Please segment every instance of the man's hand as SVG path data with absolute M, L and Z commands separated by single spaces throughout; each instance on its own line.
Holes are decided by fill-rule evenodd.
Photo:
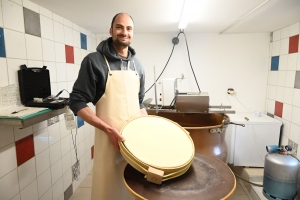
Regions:
M 119 132 L 116 128 L 111 128 L 105 133 L 107 133 L 107 137 L 108 136 L 111 143 L 117 151 L 120 151 L 120 146 L 119 148 L 118 140 L 123 141 L 125 141 L 125 139 Z

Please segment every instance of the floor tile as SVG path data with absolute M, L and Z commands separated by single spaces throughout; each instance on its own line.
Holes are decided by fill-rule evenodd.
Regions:
M 91 198 L 91 188 L 81 188 L 79 187 L 71 197 L 70 200 L 90 200 Z

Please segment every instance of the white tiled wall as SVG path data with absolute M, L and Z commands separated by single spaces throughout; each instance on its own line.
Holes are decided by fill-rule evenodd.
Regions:
M 72 166 L 76 161 L 75 151 L 70 131 L 66 130 L 63 116 L 61 115 L 58 122 L 50 125 L 45 121 L 23 129 L 19 127 L 7 126 L 0 125 L 0 200 L 63 200 L 65 191 L 72 183 L 74 191 L 92 168 L 91 150 L 94 140 L 94 128 L 86 123 L 78 129 L 76 144 L 78 149 L 78 158 L 80 161 L 80 181 L 72 180 Z M 0 89 L 9 85 L 18 83 L 17 71 L 20 67 L 20 65 L 25 64 L 29 67 L 38 67 L 47 66 L 50 72 L 51 89 L 52 95 L 63 89 L 67 89 L 70 93 L 78 73 L 82 59 L 90 52 L 95 51 L 96 45 L 96 35 L 87 30 L 56 14 L 27 0 L 0 0 L 0 26 L 4 31 L 6 58 L 0 57 Z M 19 166 L 17 165 L 16 150 L 16 142 L 30 135 L 33 135 L 34 147 L 34 152 L 35 156 Z M 23 7 L 40 14 L 41 37 L 30 35 L 25 32 L 23 12 Z M 74 64 L 66 62 L 65 49 L 65 45 L 73 46 L 74 50 Z M 87 38 L 87 50 L 81 49 L 80 33 L 86 34 Z M 68 92 L 63 92 L 62 96 L 68 97 Z M 75 130 L 71 133 L 75 136 Z M 89 106 L 94 109 L 92 105 Z
M 266 111 L 271 114 L 275 114 L 275 101 L 283 103 L 282 117 L 274 115 L 274 119 L 275 118 L 283 122 L 283 127 L 281 144 L 286 145 L 289 143 L 291 144 L 295 144 L 297 148 L 297 157 L 300 158 L 299 146 L 300 142 L 300 89 L 294 87 L 296 81 L 295 76 L 296 72 L 300 70 L 299 66 L 300 64 L 300 43 L 299 41 L 298 52 L 294 53 L 289 53 L 289 37 L 299 35 L 300 31 L 300 22 L 297 22 L 281 29 L 273 32 L 273 41 L 270 45 L 271 48 L 270 53 L 270 64 L 268 78 L 268 90 L 266 104 Z M 272 56 L 279 56 L 279 66 L 278 71 L 271 71 L 271 60 Z

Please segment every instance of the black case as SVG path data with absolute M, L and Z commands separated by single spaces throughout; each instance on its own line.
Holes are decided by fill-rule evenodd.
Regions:
M 68 100 L 67 98 L 60 98 L 56 101 L 52 99 L 48 99 L 47 97 L 51 96 L 51 91 L 50 78 L 49 71 L 45 65 L 41 68 L 29 68 L 28 69 L 26 65 L 21 65 L 19 70 L 18 71 L 18 76 L 20 95 L 21 100 L 22 104 L 23 104 L 28 107 L 44 107 L 48 108 L 57 109 L 63 108 L 67 104 Z M 40 103 L 36 102 L 33 101 L 33 98 L 40 98 L 44 99 L 44 101 Z

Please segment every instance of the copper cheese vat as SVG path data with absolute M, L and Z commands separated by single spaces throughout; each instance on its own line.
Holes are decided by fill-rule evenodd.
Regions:
M 196 152 L 202 153 L 213 156 L 221 160 L 225 163 L 227 163 L 227 145 L 225 141 L 225 135 L 227 126 L 230 122 L 230 118 L 226 114 L 212 113 L 185 113 L 175 112 L 171 110 L 161 110 L 157 113 L 153 110 L 147 110 L 149 115 L 157 115 L 171 120 L 177 123 L 188 131 L 194 143 Z

